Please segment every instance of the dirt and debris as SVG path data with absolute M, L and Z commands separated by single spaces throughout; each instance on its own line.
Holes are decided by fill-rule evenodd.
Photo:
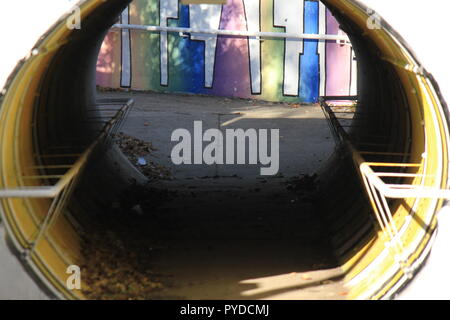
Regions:
M 85 262 L 81 267 L 83 271 L 83 293 L 89 299 L 116 300 L 135 300 L 148 299 L 155 296 L 169 283 L 167 276 L 155 273 L 152 267 L 152 263 L 160 248 L 157 240 L 149 234 L 148 226 L 155 218 L 151 213 L 160 206 L 173 198 L 177 194 L 164 190 L 156 189 L 146 186 L 134 185 L 124 191 L 118 201 L 111 204 L 110 214 L 94 217 L 87 228 L 87 236 L 82 245 L 82 249 Z M 137 206 L 140 211 L 136 214 Z
M 135 164 L 137 157 L 141 157 L 147 155 L 149 155 L 152 151 L 156 151 L 157 149 L 153 147 L 151 143 L 136 138 L 126 134 L 122 132 L 120 132 L 113 137 L 120 148 L 128 157 L 133 159 Z
M 286 183 L 286 188 L 298 194 L 300 200 L 304 202 L 315 202 L 318 198 L 318 178 L 317 174 L 310 175 L 308 174 L 300 174 L 299 176 L 289 179 Z
M 127 213 L 131 210 L 137 206 L 140 206 L 142 211 L 146 212 L 150 212 L 155 209 L 159 207 L 163 204 L 177 196 L 177 192 L 164 189 L 154 188 L 150 186 L 144 186 L 136 184 L 133 184 L 122 192 L 119 198 L 119 210 L 116 214 Z
M 145 299 L 148 294 L 163 287 L 157 276 L 147 267 L 149 263 L 150 255 L 138 254 L 131 248 L 132 244 L 121 239 L 131 240 L 129 236 L 123 237 L 119 234 L 103 229 L 101 232 L 98 227 L 93 234 L 85 241 L 83 252 L 87 263 L 82 266 L 83 274 L 84 288 L 83 293 L 88 299 L 117 300 L 133 299 L 134 300 Z
M 149 142 L 147 142 L 121 132 L 114 136 L 114 140 L 133 165 L 144 175 L 151 180 L 169 180 L 173 179 L 172 174 L 169 168 L 159 164 L 147 158 L 154 152 L 158 150 Z
M 129 88 L 121 88 L 105 87 L 97 85 L 96 88 L 97 92 L 100 93 L 123 93 L 132 94 L 136 92 Z
M 286 275 L 293 271 L 298 272 L 300 284 L 310 279 L 323 280 L 322 276 L 318 277 L 311 266 L 321 264 L 325 269 L 336 267 L 334 259 L 326 249 L 327 241 L 313 207 L 309 204 L 297 202 L 293 204 L 289 203 L 292 192 L 283 193 L 286 187 L 277 180 L 269 180 L 263 189 L 247 184 L 241 189 L 223 190 L 216 180 L 194 181 L 175 188 L 165 187 L 161 184 L 135 185 L 127 189 L 112 203 L 111 207 L 89 224 L 82 252 L 86 262 L 83 267 L 85 295 L 89 299 L 241 299 L 250 297 L 241 294 L 250 288 L 242 284 L 242 280 L 265 277 L 271 273 Z M 272 297 L 271 289 L 268 293 L 252 294 L 251 299 Z M 311 293 L 307 290 L 298 289 L 299 297 L 293 291 L 292 296 L 298 298 Z M 279 282 L 275 277 L 270 285 L 276 288 Z M 344 291 L 340 285 L 336 283 L 334 291 Z
M 318 178 L 317 174 L 310 175 L 308 174 L 301 174 L 297 177 L 296 177 L 289 179 L 287 183 L 287 187 L 289 190 L 300 191 L 316 191 L 317 185 L 317 178 Z

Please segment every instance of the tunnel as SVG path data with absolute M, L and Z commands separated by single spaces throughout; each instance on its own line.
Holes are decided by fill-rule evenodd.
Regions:
M 358 62 L 358 96 L 343 99 L 356 101 L 356 109 L 350 130 L 342 129 L 330 101 L 342 99 L 338 97 L 322 97 L 321 102 L 338 144 L 333 156 L 320 171 L 322 201 L 320 219 L 328 231 L 328 242 L 342 271 L 344 284 L 349 288 L 346 299 L 383 299 L 395 297 L 416 275 L 431 250 L 437 227 L 437 214 L 445 203 L 438 190 L 448 189 L 448 117 L 445 103 L 433 78 L 420 63 L 400 35 L 384 19 L 376 29 L 370 26 L 370 10 L 355 0 L 322 0 L 351 40 Z M 112 201 L 112 196 L 127 185 L 136 173 L 117 148 L 111 148 L 110 134 L 123 119 L 133 101 L 124 102 L 103 128 L 94 120 L 101 115 L 96 108 L 95 68 L 100 47 L 109 29 L 130 1 L 124 0 L 87 0 L 80 3 L 83 28 L 71 30 L 66 27 L 67 16 L 61 17 L 39 40 L 26 58 L 19 63 L 7 81 L 0 108 L 0 209 L 10 248 L 36 282 L 53 297 L 61 299 L 86 299 L 82 290 L 71 290 L 66 285 L 68 266 L 83 264 L 82 242 L 92 234 L 91 215 Z

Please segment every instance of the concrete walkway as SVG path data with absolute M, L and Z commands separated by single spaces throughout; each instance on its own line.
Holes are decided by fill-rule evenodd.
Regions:
M 216 166 L 198 165 L 183 165 L 175 166 L 169 157 L 172 149 L 176 143 L 170 140 L 172 132 L 179 128 L 184 128 L 193 133 L 193 121 L 202 120 L 204 131 L 210 128 L 231 129 L 241 128 L 245 130 L 250 128 L 259 129 L 280 129 L 280 174 L 286 177 L 315 172 L 320 166 L 333 152 L 334 142 L 320 107 L 271 103 L 254 100 L 232 99 L 204 96 L 151 93 L 122 93 L 103 93 L 100 97 L 124 98 L 129 97 L 135 99 L 135 105 L 124 124 L 122 131 L 145 141 L 150 141 L 158 149 L 151 159 L 172 169 L 175 177 L 179 179 L 210 176 L 231 176 L 236 175 L 242 178 L 256 178 L 260 176 L 259 165 L 220 165 Z

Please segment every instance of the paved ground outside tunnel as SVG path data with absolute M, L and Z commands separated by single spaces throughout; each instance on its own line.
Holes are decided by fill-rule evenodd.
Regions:
M 170 140 L 172 132 L 179 128 L 184 128 L 192 132 L 194 121 L 202 121 L 204 131 L 210 128 L 231 129 L 280 129 L 280 175 L 289 176 L 313 172 L 330 156 L 334 145 L 331 134 L 319 105 L 280 104 L 254 100 L 232 99 L 204 96 L 150 93 L 103 93 L 100 97 L 132 97 L 135 101 L 135 106 L 125 122 L 122 131 L 145 141 L 150 141 L 158 150 L 152 154 L 154 160 L 163 165 L 170 167 L 177 179 L 211 176 L 228 176 L 237 175 L 242 178 L 254 178 L 258 176 L 260 166 L 230 165 L 209 166 L 205 165 L 185 165 L 175 166 L 169 156 L 175 143 Z
M 299 187 L 305 174 L 312 176 L 333 152 L 334 143 L 320 107 L 271 103 L 249 100 L 153 93 L 106 92 L 98 95 L 102 98 L 135 98 L 135 106 L 124 123 L 122 131 L 126 134 L 151 143 L 157 149 L 145 159 L 167 167 L 172 173 L 172 179 L 154 181 L 148 186 L 168 193 L 166 199 L 149 206 L 145 199 L 136 198 L 129 207 L 141 204 L 140 212 L 131 210 L 128 214 L 134 236 L 129 247 L 136 251 L 135 256 L 142 256 L 141 249 L 146 246 L 148 252 L 144 264 L 148 264 L 161 288 L 142 298 L 163 299 L 344 299 L 347 292 L 340 280 L 341 271 L 337 266 L 327 240 L 327 232 L 315 208 L 314 184 Z M 178 128 L 192 129 L 194 120 L 203 120 L 203 128 L 280 129 L 280 168 L 277 176 L 260 176 L 260 165 L 174 165 L 170 158 L 171 149 L 176 143 L 170 141 L 171 133 Z

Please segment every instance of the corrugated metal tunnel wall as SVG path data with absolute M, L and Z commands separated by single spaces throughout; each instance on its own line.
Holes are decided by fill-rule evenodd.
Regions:
M 95 104 L 95 67 L 99 47 L 108 29 L 128 4 L 128 0 L 87 0 L 80 2 L 83 26 L 81 30 L 69 30 L 66 26 L 66 17 L 62 17 L 37 43 L 31 55 L 20 63 L 8 80 L 0 109 L 0 189 L 9 190 L 25 186 L 32 188 L 45 184 L 49 177 L 42 178 L 57 156 L 69 159 L 72 154 L 77 154 L 93 139 L 95 128 L 83 125 L 87 109 Z M 416 176 L 403 179 L 411 185 L 447 189 L 448 161 L 448 118 L 437 85 L 417 61 L 400 36 L 382 21 L 380 30 L 368 28 L 368 12 L 364 6 L 353 0 L 325 0 L 325 4 L 331 10 L 351 39 L 359 63 L 359 108 L 371 116 L 357 119 L 362 125 L 354 129 L 353 135 L 362 141 L 377 142 L 377 148 L 367 145 L 363 151 L 371 151 L 407 154 L 401 162 L 417 164 L 406 171 Z M 355 177 L 355 183 L 348 188 L 351 192 L 332 194 L 328 200 L 329 211 L 324 218 L 332 232 L 331 242 L 346 274 L 346 281 L 350 289 L 349 298 L 390 298 L 413 276 L 430 249 L 436 225 L 436 214 L 443 204 L 443 200 L 431 199 L 405 198 L 391 201 L 389 205 L 403 246 L 400 259 L 393 246 L 386 246 L 387 239 L 381 230 L 373 229 L 370 209 L 363 186 L 358 180 L 358 168 L 353 167 L 351 159 L 337 156 L 324 172 L 324 176 L 328 176 L 330 188 L 342 182 L 342 175 Z M 52 197 L 18 198 L 13 195 L 0 199 L 2 217 L 12 246 L 19 257 L 38 281 L 56 297 L 71 299 L 84 298 L 81 291 L 66 288 L 66 268 L 81 261 L 80 237 L 85 236 L 82 226 L 89 222 L 89 214 L 96 211 L 123 179 L 120 174 L 113 175 L 114 161 L 106 159 L 100 165 L 104 179 L 89 179 L 89 165 L 78 189 L 64 200 L 68 204 L 41 238 L 40 228 L 47 220 L 53 204 Z M 61 145 L 71 145 L 70 149 L 57 149 Z M 41 178 L 29 180 L 25 177 L 37 177 Z

